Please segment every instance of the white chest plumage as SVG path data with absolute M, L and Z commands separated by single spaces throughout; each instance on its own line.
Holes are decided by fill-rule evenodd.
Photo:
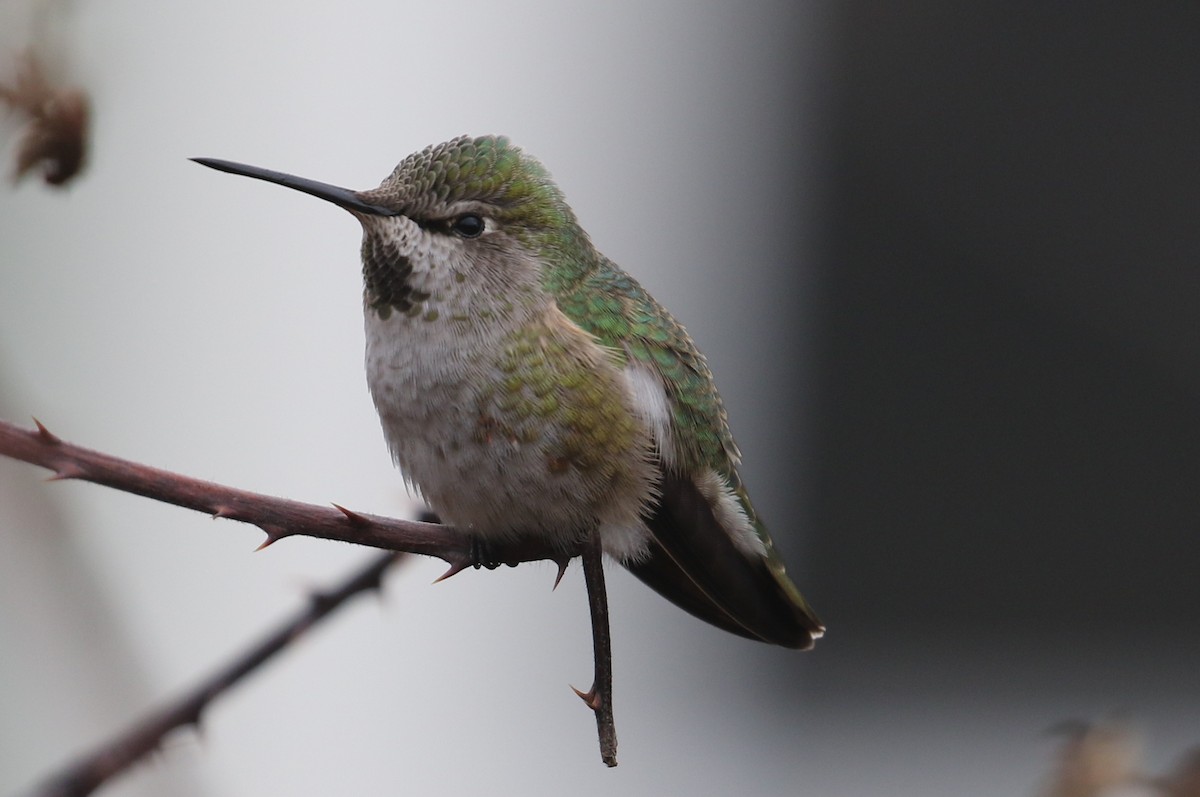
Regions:
M 366 308 L 366 376 L 389 448 L 404 477 L 446 521 L 487 537 L 509 538 L 530 533 L 570 544 L 598 525 L 608 553 L 623 560 L 641 557 L 648 535 L 641 516 L 653 492 L 653 437 L 648 419 L 638 410 L 633 384 L 603 349 L 550 305 L 520 311 L 509 308 L 462 309 L 456 307 L 450 292 L 430 291 L 431 299 L 407 313 L 391 313 L 384 317 Z

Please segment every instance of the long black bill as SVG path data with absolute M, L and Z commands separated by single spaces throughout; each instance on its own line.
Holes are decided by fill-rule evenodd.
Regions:
M 379 216 L 392 216 L 401 215 L 398 211 L 364 202 L 355 191 L 276 171 L 225 160 L 206 158 L 192 158 L 193 161 L 219 171 L 245 176 L 281 185 L 288 188 L 300 191 L 330 202 L 350 211 Z

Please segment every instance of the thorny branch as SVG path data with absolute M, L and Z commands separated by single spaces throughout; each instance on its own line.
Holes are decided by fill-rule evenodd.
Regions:
M 55 471 L 52 480 L 83 480 L 202 512 L 258 526 L 267 536 L 261 548 L 293 535 L 309 536 L 440 558 L 450 565 L 443 579 L 471 566 L 478 567 L 478 543 L 468 534 L 448 526 L 360 513 L 338 506 L 326 507 L 246 491 L 157 469 L 88 449 L 61 440 L 38 421 L 36 430 L 27 430 L 0 419 L 0 454 Z M 514 544 L 488 544 L 489 566 L 549 559 L 563 568 L 578 551 L 565 551 L 533 539 Z
M 581 555 L 589 600 L 592 627 L 595 668 L 593 684 L 587 693 L 575 689 L 576 694 L 592 709 L 595 715 L 602 761 L 609 767 L 615 767 L 617 763 L 616 755 L 617 743 L 612 705 L 611 640 L 606 589 L 602 557 L 602 547 L 599 535 L 593 532 L 585 545 Z
M 219 696 L 357 594 L 380 589 L 385 570 L 406 556 L 400 552 L 387 552 L 378 556 L 365 568 L 331 591 L 311 595 L 308 608 L 284 624 L 262 641 L 185 694 L 143 717 L 129 729 L 58 772 L 41 784 L 33 793 L 36 797 L 84 797 L 110 779 L 158 748 L 168 733 L 177 728 L 198 727 L 204 710 Z
M 486 563 L 480 559 L 480 542 L 468 534 L 449 526 L 359 513 L 339 506 L 325 507 L 241 490 L 128 461 L 63 441 L 37 421 L 33 431 L 0 419 L 0 454 L 54 471 L 51 480 L 83 480 L 213 515 L 257 525 L 267 536 L 260 549 L 289 536 L 309 536 L 381 548 L 394 552 L 373 565 L 380 573 L 399 552 L 439 557 L 451 565 L 439 581 L 470 567 L 508 565 L 546 559 L 558 564 L 560 579 L 570 559 L 584 552 L 583 546 L 567 551 L 531 537 L 514 543 L 488 542 Z M 163 735 L 173 728 L 197 722 L 201 710 L 216 694 L 260 663 L 269 644 L 292 634 L 282 631 L 189 697 L 151 717 L 95 754 L 89 761 L 103 761 L 98 765 L 83 763 L 51 780 L 44 794 L 84 795 L 104 780 L 87 780 L 101 770 L 106 778 L 156 747 Z M 611 649 L 599 546 L 593 538 L 585 562 L 593 629 L 596 676 L 591 692 L 581 695 L 596 714 L 602 758 L 608 766 L 615 766 L 616 735 L 611 706 Z M 344 586 L 358 585 L 354 591 L 368 588 L 369 570 Z M 109 769 L 109 760 L 125 762 Z M 224 684 L 214 692 L 211 684 Z M 317 615 L 327 614 L 337 603 Z M 594 579 L 599 568 L 600 582 Z

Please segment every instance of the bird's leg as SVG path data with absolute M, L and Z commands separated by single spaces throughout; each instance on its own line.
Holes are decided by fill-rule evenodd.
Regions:
M 593 685 L 588 692 L 575 691 L 595 713 L 602 759 L 608 767 L 617 766 L 616 753 L 617 742 L 612 707 L 611 640 L 599 528 L 593 530 L 583 546 L 581 555 L 590 608 L 595 666 Z

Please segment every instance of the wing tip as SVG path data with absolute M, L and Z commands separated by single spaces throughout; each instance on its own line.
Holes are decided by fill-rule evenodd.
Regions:
M 781 562 L 764 557 L 748 557 L 729 535 L 714 513 L 714 508 L 701 489 L 687 476 L 667 471 L 662 478 L 658 503 L 646 521 L 654 540 L 649 561 L 637 564 L 626 563 L 633 573 L 684 610 L 720 628 L 748 638 L 793 649 L 808 650 L 824 635 L 825 627 L 784 572 Z

